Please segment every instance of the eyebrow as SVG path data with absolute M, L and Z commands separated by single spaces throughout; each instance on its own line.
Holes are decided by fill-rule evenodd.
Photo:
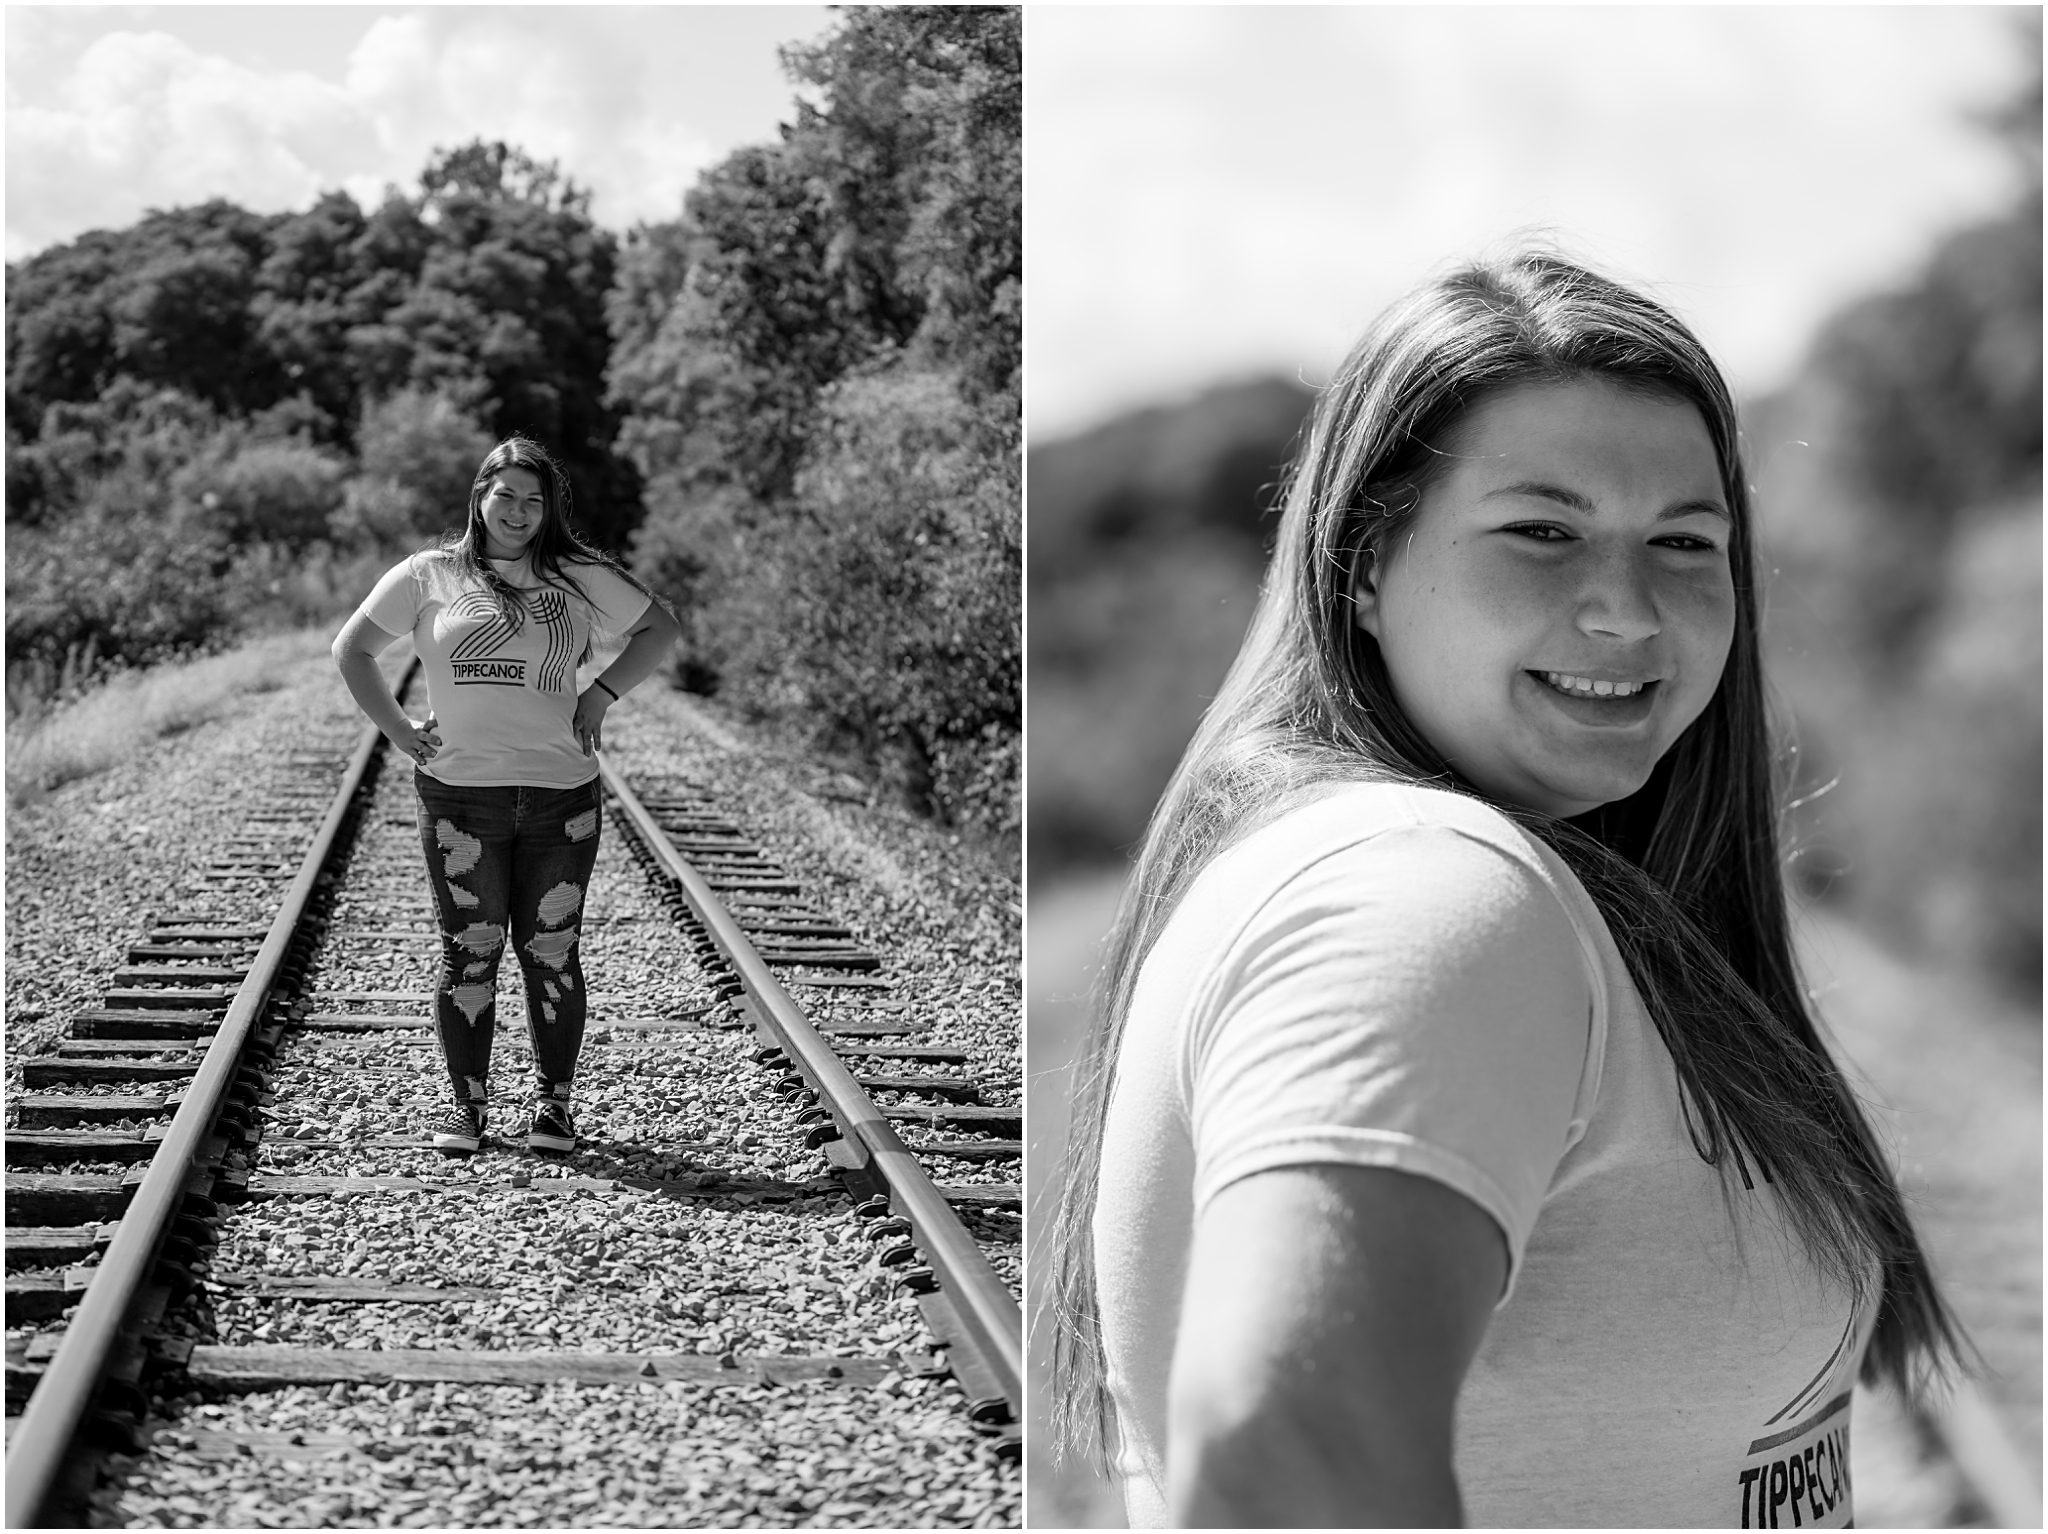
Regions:
M 1482 502 L 1500 496 L 1526 496 L 1552 500 L 1585 515 L 1594 515 L 1597 509 L 1589 498 L 1577 491 L 1545 482 L 1525 481 L 1494 489 L 1481 497 Z M 1666 521 L 1694 514 L 1710 514 L 1732 523 L 1732 515 L 1717 499 L 1694 498 L 1674 503 L 1659 512 L 1656 521 Z

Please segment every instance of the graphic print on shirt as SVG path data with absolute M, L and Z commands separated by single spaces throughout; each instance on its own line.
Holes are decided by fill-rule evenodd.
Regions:
M 536 685 L 543 692 L 563 692 L 566 688 L 574 637 L 565 594 L 554 590 L 546 590 L 533 594 L 528 603 L 546 635 L 546 650 L 541 660 Z
M 513 624 L 488 593 L 471 590 L 449 604 L 449 617 L 457 623 L 475 623 L 475 628 L 449 649 L 451 677 L 455 685 L 527 686 L 529 655 L 507 653 L 521 641 L 526 626 Z M 549 590 L 531 594 L 527 604 L 545 640 L 533 682 L 537 691 L 564 692 L 574 639 L 566 596 L 561 592 Z
M 1805 1386 L 1769 1418 L 1738 1464 L 1737 1483 L 1740 1495 L 1739 1528 L 1838 1528 L 1854 1526 L 1849 1454 L 1850 1408 L 1860 1312 L 1854 1308 L 1832 1352 Z

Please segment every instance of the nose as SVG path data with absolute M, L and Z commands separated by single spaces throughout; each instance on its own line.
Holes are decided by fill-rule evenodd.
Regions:
M 1654 637 L 1662 628 L 1651 568 L 1630 549 L 1615 548 L 1606 551 L 1592 563 L 1582 590 L 1576 620 L 1583 634 L 1633 644 Z

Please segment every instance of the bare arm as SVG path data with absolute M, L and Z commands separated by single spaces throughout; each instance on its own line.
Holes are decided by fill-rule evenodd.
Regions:
M 409 719 L 385 683 L 376 657 L 396 639 L 359 610 L 349 618 L 330 649 L 346 687 L 366 716 L 396 747 L 422 764 L 433 759 L 441 745 L 432 714 L 419 723 Z
M 603 718 L 612 703 L 648 677 L 659 665 L 681 633 L 679 625 L 658 602 L 650 601 L 644 613 L 628 631 L 628 642 L 617 658 L 579 698 L 574 717 L 575 734 L 586 755 L 601 747 Z
M 1500 1227 L 1477 1205 L 1440 1182 L 1390 1169 L 1328 1165 L 1279 1169 L 1250 1176 L 1223 1189 L 1204 1210 L 1195 1236 L 1170 1385 L 1169 1496 L 1175 1524 L 1191 1527 L 1455 1526 L 1463 1519 L 1451 1461 L 1456 1396 L 1506 1280 L 1508 1253 Z

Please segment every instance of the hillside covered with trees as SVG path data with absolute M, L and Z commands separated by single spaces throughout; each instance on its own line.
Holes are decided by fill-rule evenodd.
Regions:
M 7 269 L 7 678 L 11 717 L 107 670 L 218 647 L 267 628 L 338 618 L 399 555 L 461 524 L 474 469 L 493 441 L 519 431 L 546 443 L 568 467 L 579 528 L 649 579 L 686 621 L 680 681 L 760 717 L 786 720 L 894 779 L 907 799 L 947 818 L 1014 829 L 1019 748 L 1019 29 L 1015 11 L 849 9 L 820 43 L 784 54 L 799 100 L 777 142 L 744 148 L 702 176 L 676 220 L 618 235 L 598 226 L 574 177 L 505 143 L 473 143 L 432 155 L 416 187 L 366 211 L 338 190 L 301 213 L 258 215 L 224 201 L 151 213 L 128 229 L 94 231 Z

